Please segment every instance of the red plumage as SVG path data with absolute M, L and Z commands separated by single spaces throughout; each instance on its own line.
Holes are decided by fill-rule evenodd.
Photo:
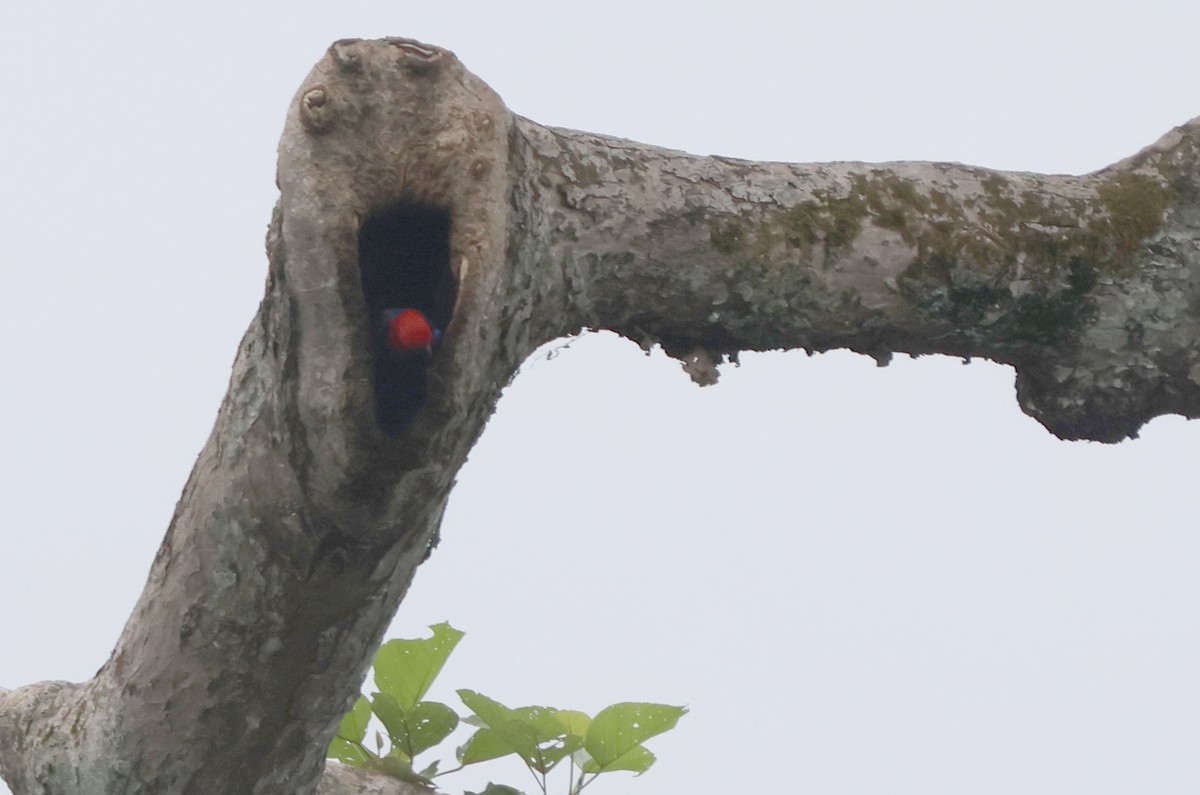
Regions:
M 375 390 L 377 417 L 381 428 L 390 435 L 397 435 L 405 429 L 427 400 L 429 388 L 429 370 L 440 335 L 422 311 L 412 308 L 384 309 L 374 335 L 375 361 Z
M 433 328 L 423 313 L 415 309 L 404 309 L 391 318 L 387 320 L 387 328 L 386 341 L 389 348 L 396 351 L 412 351 L 426 349 L 432 345 L 434 337 Z

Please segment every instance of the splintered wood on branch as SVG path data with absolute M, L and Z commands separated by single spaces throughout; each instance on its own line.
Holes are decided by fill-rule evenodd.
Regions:
M 0 770 L 15 793 L 290 793 L 365 791 L 364 774 L 323 770 L 325 749 L 419 563 L 433 544 L 453 478 L 520 362 L 542 343 L 584 328 L 614 330 L 646 348 L 659 344 L 701 384 L 716 381 L 718 365 L 745 350 L 850 348 L 885 362 L 895 352 L 983 357 L 1015 366 L 1020 406 L 1061 438 L 1119 441 L 1160 413 L 1200 416 L 1200 121 L 1184 125 L 1125 162 L 1083 177 L 1006 173 L 948 163 L 760 163 L 688 154 L 587 133 L 545 127 L 516 116 L 448 51 L 409 40 L 336 42 L 305 81 L 291 106 L 280 146 L 279 201 L 268 232 L 269 272 L 263 302 L 240 347 L 227 396 L 178 506 L 141 598 L 109 661 L 89 683 L 46 682 L 0 694 Z M 382 326 L 413 308 L 433 327 L 398 346 Z

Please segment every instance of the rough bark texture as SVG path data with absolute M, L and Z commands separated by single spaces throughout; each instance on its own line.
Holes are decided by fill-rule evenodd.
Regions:
M 15 793 L 168 794 L 406 792 L 404 787 L 363 772 L 324 766 L 323 755 L 413 574 L 432 544 L 456 473 L 520 361 L 541 343 L 586 327 L 612 329 L 646 346 L 661 344 L 702 385 L 716 380 L 716 365 L 742 350 L 851 348 L 885 361 L 896 351 L 985 357 L 1017 367 L 1017 396 L 1024 409 L 1060 437 L 1119 441 L 1159 413 L 1200 414 L 1200 122 L 1188 123 L 1129 160 L 1085 177 L 1016 174 L 938 163 L 787 165 L 695 156 L 580 132 L 546 128 L 514 115 L 447 51 L 403 39 L 336 42 L 306 80 L 291 107 L 280 147 L 279 202 L 267 236 L 270 267 L 264 300 L 239 350 L 227 398 L 186 487 L 143 594 L 108 663 L 86 684 L 49 682 L 0 693 L 0 770 Z M 395 223 L 397 241 L 426 240 L 413 224 L 447 220 L 446 277 L 422 280 L 449 320 L 425 408 L 398 437 L 379 431 L 374 399 L 368 266 L 386 256 L 359 239 L 365 222 Z M 400 251 L 391 268 L 426 267 Z
M 947 163 L 836 163 L 796 165 L 697 157 L 601 136 L 545 128 L 520 119 L 518 144 L 524 168 L 533 238 L 529 254 L 544 277 L 561 273 L 548 304 L 567 307 L 565 329 L 582 326 L 608 328 L 681 358 L 701 384 L 715 380 L 714 364 L 743 350 L 850 348 L 886 362 L 894 352 L 982 357 L 1017 366 L 1020 406 L 1059 437 L 1114 442 L 1132 436 L 1147 419 L 1169 412 L 1195 417 L 1200 409 L 1200 175 L 1197 162 L 1200 121 L 1178 129 L 1132 159 L 1085 177 L 1005 173 Z

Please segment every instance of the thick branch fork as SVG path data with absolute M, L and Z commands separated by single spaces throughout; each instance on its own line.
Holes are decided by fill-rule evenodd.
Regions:
M 16 793 L 138 794 L 389 791 L 368 774 L 324 769 L 323 753 L 416 569 L 432 546 L 455 475 L 517 367 L 540 343 L 586 328 L 613 330 L 647 347 L 660 343 L 701 384 L 716 380 L 718 364 L 743 350 L 851 348 L 885 363 L 894 352 L 988 358 L 1016 366 L 1020 406 L 1060 437 L 1118 441 L 1159 413 L 1200 414 L 1200 121 L 1184 125 L 1129 160 L 1083 177 L 1006 173 L 945 163 L 791 165 L 702 157 L 586 133 L 548 128 L 510 114 L 496 94 L 444 50 L 404 39 L 336 42 L 307 78 L 291 106 L 280 146 L 279 201 L 268 234 L 269 272 L 263 302 L 238 351 L 228 395 L 186 487 L 143 594 L 108 663 L 86 684 L 47 682 L 0 693 L 0 771 Z M 409 424 L 385 433 L 375 404 L 372 314 L 410 296 L 446 325 L 432 362 L 427 401 Z

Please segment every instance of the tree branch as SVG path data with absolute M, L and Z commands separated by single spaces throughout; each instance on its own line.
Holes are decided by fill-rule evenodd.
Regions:
M 1160 413 L 1200 416 L 1200 259 L 1196 243 L 1200 230 L 1200 119 L 1177 129 L 1135 157 L 1087 177 L 1005 173 L 947 163 L 840 163 L 797 165 L 694 156 L 585 133 L 551 129 L 520 120 L 524 187 L 535 194 L 536 253 L 545 272 L 556 274 L 554 303 L 568 308 L 562 333 L 580 326 L 612 329 L 648 347 L 658 342 L 702 384 L 716 380 L 715 364 L 744 350 L 850 348 L 886 363 L 893 352 L 980 357 L 1017 366 L 1020 406 L 1061 438 L 1119 441 Z
M 280 149 L 280 198 L 267 238 L 270 268 L 263 302 L 240 347 L 227 397 L 184 491 L 141 598 L 108 662 L 88 684 L 54 691 L 40 686 L 0 705 L 0 723 L 22 740 L 2 751 L 4 771 L 15 792 L 110 793 L 313 793 L 337 722 L 356 697 L 372 655 L 416 569 L 433 545 L 451 483 L 517 362 L 496 356 L 500 332 L 494 321 L 504 285 L 508 115 L 495 95 L 446 53 L 408 41 L 368 44 L 338 43 L 314 70 L 290 110 Z M 380 432 L 373 397 L 373 327 L 359 263 L 377 254 L 360 246 L 359 231 L 372 214 L 397 203 L 450 210 L 454 223 L 446 261 L 409 263 L 424 270 L 449 269 L 458 280 L 446 293 L 454 315 L 432 366 L 427 409 L 396 437 Z M 431 216 L 417 213 L 399 233 L 423 241 L 431 234 L 410 226 Z
M 332 768 L 322 779 L 323 755 L 408 584 L 433 543 L 453 479 L 519 363 L 540 344 L 584 327 L 612 329 L 646 346 L 660 342 L 700 384 L 715 381 L 717 364 L 741 350 L 850 348 L 886 361 L 894 351 L 985 357 L 1016 365 L 1021 406 L 1060 437 L 1117 441 L 1162 412 L 1200 417 L 1200 170 L 1196 167 L 1200 122 L 1189 123 L 1130 160 L 1084 178 L 1003 173 L 951 164 L 765 164 L 690 155 L 579 132 L 545 128 L 510 114 L 495 94 L 446 51 L 402 39 L 336 42 L 306 80 L 290 109 L 280 147 L 278 204 L 267 239 L 270 267 L 264 300 L 241 345 L 227 397 L 184 491 L 142 596 L 109 661 L 88 684 L 44 683 L 0 694 L 0 768 L 16 793 L 315 793 L 367 787 L 360 773 Z M 433 359 L 426 402 L 411 424 L 382 428 L 372 338 L 377 309 L 414 297 L 446 330 Z

